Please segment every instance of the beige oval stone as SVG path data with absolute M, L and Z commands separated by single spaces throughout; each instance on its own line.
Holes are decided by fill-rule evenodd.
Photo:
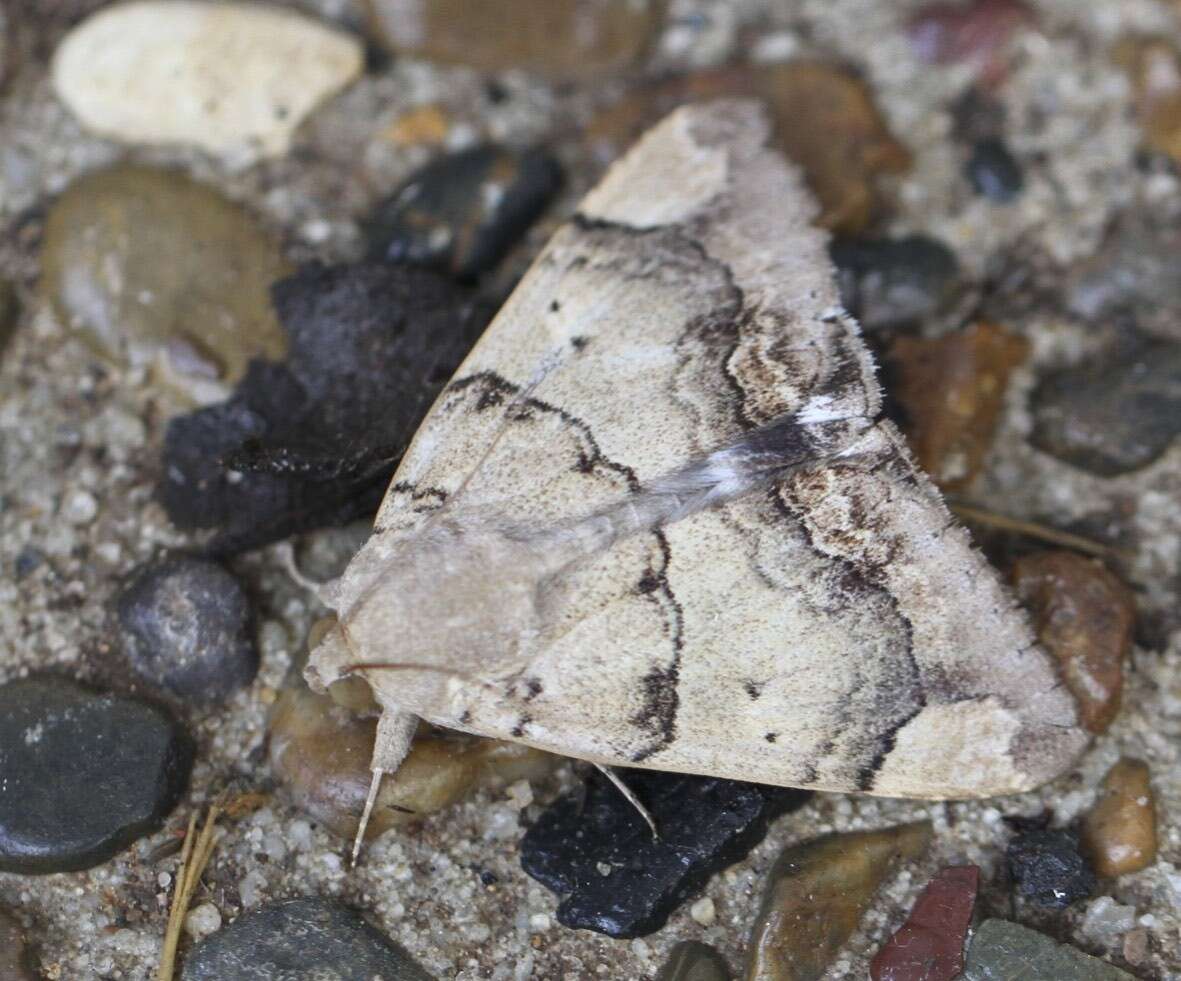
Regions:
M 84 176 L 69 187 L 50 208 L 43 240 L 41 290 L 54 305 L 61 320 L 96 352 L 121 366 L 149 365 L 162 382 L 193 404 L 225 399 L 253 357 L 280 359 L 286 351 L 286 336 L 270 306 L 269 285 L 291 272 L 276 240 L 249 213 L 210 187 L 173 172 L 134 166 L 122 166 Z
M 1083 821 L 1081 840 L 1095 870 L 1100 876 L 1111 877 L 1142 870 L 1154 862 L 1157 850 L 1156 816 L 1149 769 L 1144 761 L 1124 757 L 1111 767 L 1104 779 L 1099 799 Z
M 53 82 L 57 94 L 86 127 L 97 134 L 130 143 L 193 144 L 217 155 L 278 156 L 287 152 L 294 131 L 316 105 L 351 82 L 361 71 L 364 56 L 358 40 L 291 11 L 262 4 L 146 0 L 104 8 L 75 27 L 59 46 L 53 61 Z

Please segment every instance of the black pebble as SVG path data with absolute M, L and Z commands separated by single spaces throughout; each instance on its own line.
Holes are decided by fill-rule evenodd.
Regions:
M 1096 884 L 1095 874 L 1079 850 L 1078 836 L 1066 830 L 1043 830 L 1024 833 L 1013 839 L 1007 848 L 1007 859 L 1010 873 L 1019 894 L 1029 899 L 1036 905 L 1051 909 L 1063 909 L 1092 893 Z
M 312 264 L 272 287 L 272 300 L 290 339 L 286 363 L 254 361 L 230 400 L 172 419 L 165 435 L 163 473 L 156 492 L 174 524 L 185 530 L 214 529 L 208 552 L 227 556 L 306 530 L 372 516 L 398 460 L 431 403 L 479 334 L 488 314 L 455 285 L 427 270 L 370 263 L 332 267 Z
M 186 959 L 180 981 L 257 981 L 271 978 L 286 981 L 427 981 L 433 980 L 406 951 L 364 921 L 359 915 L 334 901 L 315 898 L 300 898 L 273 903 L 242 915 L 230 925 L 197 944 Z
M 1024 186 L 1023 172 L 1019 163 L 1001 140 L 994 138 L 989 138 L 976 143 L 965 166 L 966 175 L 977 193 L 995 203 L 1002 204 L 1012 203 L 1020 194 Z
M 191 762 L 190 745 L 177 724 L 158 708 L 133 698 L 95 693 L 69 680 L 37 675 L 0 686 L 0 872 L 45 873 L 81 870 L 97 865 L 158 826 L 186 786 Z
M 520 238 L 547 205 L 562 184 L 560 165 L 548 154 L 538 149 L 517 153 L 488 144 L 445 156 L 428 163 L 378 206 L 367 230 L 371 258 L 392 262 L 427 265 L 463 280 L 470 280 L 491 269 Z
M 563 797 L 548 808 L 521 841 L 521 863 L 525 872 L 562 897 L 556 916 L 561 924 L 625 939 L 656 932 L 684 899 L 696 891 L 717 871 L 741 859 L 762 838 L 771 819 L 802 804 L 809 793 L 715 778 L 632 770 L 619 774 L 654 817 L 660 836 L 656 841 L 637 810 L 601 774 L 592 776 L 585 791 Z
M 837 268 L 842 302 L 867 330 L 894 329 L 913 325 L 944 310 L 955 298 L 959 285 L 959 265 L 954 253 L 942 243 L 926 236 L 913 235 L 900 238 L 834 240 L 830 247 L 830 255 Z
M 117 599 L 116 610 L 124 650 L 137 671 L 175 695 L 190 702 L 209 703 L 221 702 L 237 689 L 249 685 L 257 672 L 259 659 L 253 631 L 253 619 L 249 599 L 237 579 L 216 562 L 178 554 L 142 567 Z

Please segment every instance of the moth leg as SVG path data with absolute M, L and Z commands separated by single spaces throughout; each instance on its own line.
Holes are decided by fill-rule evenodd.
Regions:
M 656 824 L 651 814 L 621 778 L 610 767 L 597 763 L 592 764 L 605 776 L 622 795 L 638 812 L 648 825 L 652 833 L 654 840 L 659 840 L 659 835 Z
M 393 711 L 386 709 L 379 718 L 371 765 L 372 775 L 371 783 L 354 842 L 351 857 L 351 867 L 356 866 L 366 829 L 373 810 L 384 774 L 396 772 L 408 753 L 418 725 L 418 718 L 412 714 Z

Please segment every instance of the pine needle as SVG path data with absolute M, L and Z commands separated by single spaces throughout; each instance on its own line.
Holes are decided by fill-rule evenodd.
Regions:
M 1058 545 L 1062 547 L 1104 558 L 1119 554 L 1118 550 L 1088 538 L 1029 521 L 1013 518 L 968 505 L 949 502 L 950 508 L 957 516 L 970 523 L 974 523 Z
M 222 811 L 221 805 L 216 803 L 210 807 L 199 837 L 196 833 L 197 815 L 191 816 L 177 871 L 172 903 L 169 914 L 157 977 L 157 981 L 173 981 L 176 967 L 176 957 L 184 921 L 193 897 L 213 851 L 216 822 Z

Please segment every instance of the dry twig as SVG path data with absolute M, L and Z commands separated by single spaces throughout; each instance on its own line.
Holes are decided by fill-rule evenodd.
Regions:
M 216 822 L 223 810 L 219 803 L 215 803 L 210 808 L 199 836 L 196 835 L 196 815 L 191 816 L 176 876 L 172 904 L 170 909 L 157 977 L 157 981 L 172 981 L 175 973 L 177 951 L 184 920 L 195 892 L 213 851 Z

